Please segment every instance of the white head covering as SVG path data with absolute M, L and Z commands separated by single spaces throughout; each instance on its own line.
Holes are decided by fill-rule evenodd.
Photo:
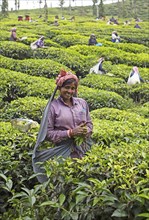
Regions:
M 16 31 L 16 28 L 15 27 L 10 30 L 12 31 Z
M 101 57 L 98 62 L 103 62 L 105 60 L 103 59 L 105 58 Z
M 139 71 L 137 66 L 134 66 L 133 69 L 133 71 L 138 73 Z
M 41 36 L 40 39 L 42 40 L 46 37 L 43 36 Z

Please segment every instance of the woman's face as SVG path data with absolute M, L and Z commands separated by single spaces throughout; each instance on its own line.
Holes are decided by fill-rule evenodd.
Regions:
M 60 91 L 60 95 L 66 103 L 68 101 L 72 98 L 70 97 L 73 97 L 75 95 L 76 91 L 76 83 L 74 82 L 67 84 L 59 89 Z

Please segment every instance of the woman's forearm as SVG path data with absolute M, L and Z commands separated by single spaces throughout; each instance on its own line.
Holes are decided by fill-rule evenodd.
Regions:
M 62 131 L 60 130 L 48 130 L 47 133 L 47 138 L 54 143 L 60 142 L 61 141 L 65 139 L 66 138 L 68 138 L 68 134 L 67 130 Z

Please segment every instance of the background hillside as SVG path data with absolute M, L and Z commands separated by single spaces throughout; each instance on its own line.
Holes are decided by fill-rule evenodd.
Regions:
M 137 1 L 129 0 L 125 0 L 123 5 L 122 2 L 118 3 L 116 3 L 105 5 L 105 11 L 106 15 L 110 15 L 128 18 L 135 17 L 139 17 L 144 20 L 148 21 L 149 19 L 149 1 L 147 0 L 135 0 Z
M 93 4 L 93 6 L 76 7 L 76 6 L 65 8 L 62 10 L 59 8 L 58 10 L 53 8 L 48 8 L 49 15 L 54 13 L 59 14 L 59 16 L 63 14 L 64 15 L 71 14 L 69 15 L 74 15 L 99 17 L 103 15 L 106 16 L 116 16 L 120 18 L 126 18 L 128 19 L 135 18 L 139 17 L 142 20 L 148 21 L 149 19 L 149 4 L 148 0 L 126 0 L 124 1 L 117 1 L 117 3 L 104 4 L 104 0 L 103 2 L 104 6 L 100 5 L 98 5 L 98 7 Z M 33 10 L 40 13 L 43 13 L 43 11 L 39 3 L 39 9 Z M 18 5 L 15 6 L 15 1 L 14 3 L 14 7 L 12 8 L 17 8 L 20 6 Z M 22 12 L 31 13 L 27 10 L 22 10 Z M 16 10 L 15 12 L 17 13 L 21 13 L 21 11 Z M 1 15 L 4 13 L 0 12 Z M 94 3 L 96 2 L 95 0 Z M 33 3 L 36 4 L 38 3 Z M 101 6 L 101 10 L 100 8 Z

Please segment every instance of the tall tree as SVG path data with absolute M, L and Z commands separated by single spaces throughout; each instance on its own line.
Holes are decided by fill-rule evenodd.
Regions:
M 69 0 L 69 12 L 71 15 L 71 0 Z
M 15 9 L 17 12 L 17 0 L 15 0 Z
M 126 13 L 126 11 L 125 0 L 122 0 L 122 16 L 123 18 L 127 16 Z
M 98 1 L 99 0 L 92 0 L 93 2 L 93 7 L 92 5 L 93 11 L 93 16 L 96 16 L 97 12 L 96 5 Z
M 48 19 L 48 10 L 47 1 L 45 0 L 44 11 L 44 13 L 45 19 L 43 20 L 47 21 Z
M 63 6 L 65 2 L 65 0 L 60 0 L 60 4 L 59 4 L 61 8 L 61 13 L 63 16 Z
M 98 5 L 99 9 L 99 13 L 98 17 L 104 17 L 105 13 L 104 15 L 104 5 L 103 0 L 100 0 L 99 7 Z
M 137 0 L 131 0 L 131 7 L 132 11 L 132 15 L 135 19 L 137 16 Z
M 120 4 L 121 4 L 119 0 L 117 2 L 117 6 L 118 14 L 117 12 L 119 18 L 121 15 L 121 9 Z
M 8 16 L 8 0 L 2 0 L 2 12 L 3 16 Z
M 17 7 L 19 11 L 20 5 L 20 0 L 18 0 L 18 4 Z
M 41 8 L 42 0 L 39 0 L 39 8 Z

